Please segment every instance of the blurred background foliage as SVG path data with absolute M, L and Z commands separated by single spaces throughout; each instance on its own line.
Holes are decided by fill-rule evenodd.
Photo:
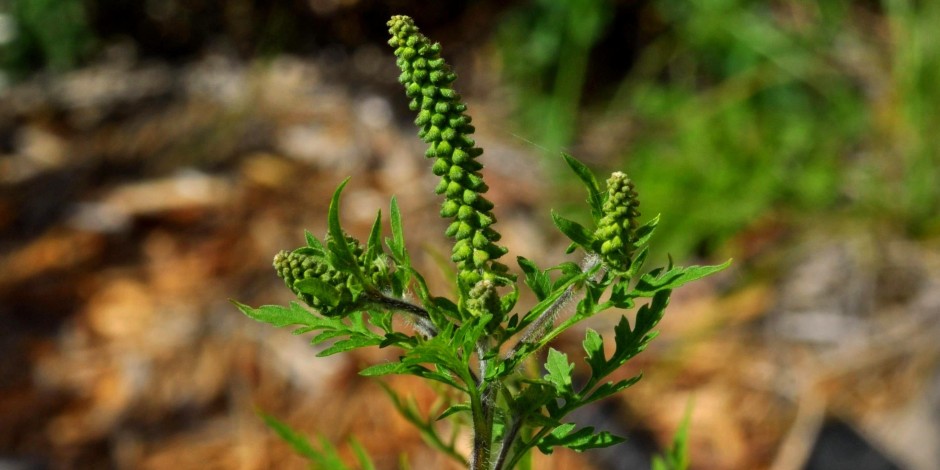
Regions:
M 6 13 L 0 25 L 0 42 L 3 46 L 0 61 L 4 71 L 14 78 L 23 78 L 35 70 L 45 67 L 53 71 L 65 71 L 78 65 L 92 50 L 94 37 L 81 0 L 11 0 L 5 3 L 0 3 L 0 12 Z
M 534 2 L 507 15 L 500 40 L 508 78 L 518 86 L 520 128 L 530 129 L 531 139 L 553 150 L 576 143 L 577 128 L 592 120 L 620 121 L 615 146 L 622 159 L 604 163 L 624 168 L 638 181 L 647 214 L 663 213 L 661 248 L 678 255 L 713 253 L 732 236 L 770 221 L 817 222 L 821 213 L 888 224 L 912 236 L 937 234 L 940 152 L 928 137 L 940 122 L 940 29 L 940 6 L 934 2 L 891 1 L 879 2 L 828 1 L 822 2 L 727 0 L 660 0 L 643 4 L 602 1 Z M 584 81 L 612 62 L 621 62 L 625 72 L 606 88 Z M 616 9 L 632 12 L 636 29 L 628 40 L 609 27 Z M 623 48 L 611 55 L 607 41 L 619 38 Z M 586 109 L 578 120 L 575 110 Z
M 326 47 L 348 48 L 384 42 L 384 18 L 398 10 L 413 15 L 443 41 L 481 37 L 501 59 L 503 84 L 512 89 L 515 134 L 542 149 L 554 165 L 558 151 L 566 149 L 605 167 L 626 169 L 639 183 L 646 215 L 663 214 L 661 249 L 677 256 L 714 254 L 734 235 L 782 222 L 816 221 L 821 214 L 883 223 L 915 237 L 938 233 L 940 153 L 930 137 L 940 123 L 940 3 L 909 0 L 804 2 L 739 0 L 534 0 L 527 2 L 454 2 L 421 4 L 323 1 L 185 0 L 8 0 L 0 5 L 4 15 L 1 57 L 7 79 L 17 80 L 36 70 L 63 71 L 89 60 L 101 43 L 130 40 L 141 55 L 180 60 L 218 43 L 245 57 L 317 52 Z M 593 151 L 599 140 L 603 155 Z

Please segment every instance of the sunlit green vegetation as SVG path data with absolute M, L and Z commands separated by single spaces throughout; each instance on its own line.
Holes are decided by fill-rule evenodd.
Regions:
M 553 51 L 534 56 L 529 76 L 509 69 L 509 79 L 522 80 L 523 87 L 543 91 L 535 109 L 586 109 L 580 121 L 568 123 L 586 128 L 605 119 L 628 123 L 620 152 L 609 165 L 626 168 L 646 196 L 644 214 L 663 213 L 661 247 L 683 257 L 695 250 L 712 252 L 735 234 L 769 217 L 797 222 L 831 214 L 881 222 L 918 237 L 938 232 L 940 148 L 931 142 L 933 131 L 940 127 L 940 3 L 888 0 L 878 3 L 723 0 L 719 1 L 657 0 L 643 14 L 661 28 L 640 50 L 638 59 L 607 100 L 584 103 L 569 88 L 581 87 L 585 70 L 577 73 L 565 67 L 590 69 L 590 63 L 564 61 L 576 51 L 584 59 L 591 43 L 571 41 L 564 26 L 556 21 L 558 7 L 528 7 L 528 13 L 541 12 L 546 19 L 507 20 L 507 26 L 527 25 L 526 33 L 544 31 L 552 23 L 562 40 L 530 35 L 530 49 Z M 531 127 L 533 140 L 548 147 L 565 144 L 577 132 Z M 589 3 L 568 8 L 589 8 L 588 17 L 601 17 L 615 5 Z M 604 22 L 589 23 L 591 37 L 603 34 Z M 550 77 L 551 86 L 541 86 L 532 76 Z M 521 115 L 522 122 L 533 127 L 532 116 Z M 523 34 L 508 32 L 502 38 L 518 38 Z

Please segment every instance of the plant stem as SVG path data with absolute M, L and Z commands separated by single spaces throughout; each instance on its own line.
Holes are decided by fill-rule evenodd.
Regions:
M 576 285 L 572 284 L 567 288 L 563 294 L 523 331 L 521 338 L 505 357 L 510 358 L 516 355 L 521 349 L 526 344 L 536 343 L 542 339 L 547 331 L 549 330 L 563 307 L 565 307 L 572 297 L 574 293 Z M 595 256 L 588 256 L 583 260 L 581 265 L 582 271 L 587 271 L 594 268 L 601 260 Z
M 419 332 L 429 338 L 436 336 L 438 332 L 436 327 L 431 320 L 429 313 L 423 308 L 419 306 L 403 300 L 386 296 L 379 292 L 372 292 L 367 294 L 372 302 L 382 306 L 387 309 L 401 311 L 412 315 L 415 320 L 415 326 Z
M 492 470 L 502 470 L 503 466 L 508 455 L 521 427 L 522 419 L 515 417 L 506 431 L 495 463 Z
M 473 387 L 470 391 L 471 408 L 473 419 L 473 446 L 470 461 L 470 470 L 490 470 L 490 454 L 492 439 L 492 434 L 491 419 L 492 411 L 488 406 L 484 406 L 486 390 L 481 391 L 478 387 Z

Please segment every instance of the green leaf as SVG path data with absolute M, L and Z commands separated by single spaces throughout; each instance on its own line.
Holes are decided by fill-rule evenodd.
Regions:
M 636 317 L 634 331 L 634 335 L 640 334 L 644 334 L 656 326 L 663 316 L 670 299 L 671 290 L 661 290 L 656 293 L 650 303 L 643 306 L 638 310 Z
M 324 438 L 320 439 L 320 449 L 316 449 L 306 437 L 295 431 L 286 424 L 267 414 L 259 411 L 259 414 L 269 428 L 275 431 L 281 439 L 287 443 L 299 454 L 316 463 L 317 468 L 325 468 L 339 470 L 345 470 L 349 468 L 344 464 L 337 450 L 331 443 Z
M 307 246 L 316 250 L 318 254 L 322 255 L 325 251 L 323 246 L 321 242 L 311 233 L 305 229 L 304 233 Z
M 445 297 L 432 297 L 430 300 L 434 308 L 434 310 L 453 320 L 458 320 L 461 318 L 459 308 L 459 306 L 449 299 Z
M 375 470 L 376 468 L 372 460 L 360 442 L 352 437 L 349 442 L 349 443 L 358 461 L 360 470 Z
M 274 305 L 265 305 L 256 309 L 233 300 L 229 300 L 247 316 L 257 321 L 270 324 L 276 327 L 281 327 L 289 325 L 314 325 L 318 322 L 319 318 L 295 302 L 291 302 L 290 308 Z
M 381 239 L 381 230 L 382 214 L 381 210 L 378 210 L 376 218 L 370 232 L 366 247 L 366 254 L 365 258 L 367 266 L 371 266 L 382 252 Z
M 346 240 L 345 234 L 341 228 L 339 214 L 339 204 L 342 191 L 351 178 L 347 177 L 337 188 L 332 196 L 328 212 L 328 229 L 331 239 L 329 244 L 330 252 L 330 258 L 335 267 L 346 271 L 353 275 L 364 286 L 369 285 L 369 281 L 364 278 L 358 263 L 349 246 Z
M 569 363 L 566 354 L 559 352 L 553 348 L 549 348 L 548 357 L 545 367 L 548 374 L 543 378 L 547 381 L 553 384 L 557 392 L 562 395 L 573 394 L 571 372 L 574 368 L 574 364 Z
M 407 365 L 400 362 L 387 362 L 389 363 L 384 363 L 373 365 L 364 369 L 359 372 L 359 375 L 367 377 L 373 377 L 394 374 L 405 374 L 410 372 L 410 367 Z
M 523 257 L 519 256 L 517 262 L 525 275 L 525 282 L 530 288 L 538 300 L 542 300 L 548 295 L 551 288 L 550 284 L 551 282 L 549 276 L 538 268 L 533 262 Z
M 634 342 L 634 334 L 628 319 L 623 315 L 618 323 L 614 328 L 614 337 L 616 349 L 612 358 L 611 362 L 624 358 L 633 356 L 638 353 L 635 340 Z
M 598 311 L 597 306 L 597 300 L 605 288 L 587 283 L 586 282 L 585 294 L 583 298 L 578 302 L 575 314 L 579 320 L 593 316 Z
M 332 307 L 338 306 L 342 299 L 341 294 L 336 288 L 317 278 L 306 278 L 294 281 L 294 287 L 303 293 L 311 295 L 321 301 Z
M 647 245 L 658 224 L 660 219 L 660 215 L 658 215 L 641 226 L 635 231 L 635 237 L 636 241 L 632 244 L 637 248 Z
M 631 294 L 632 292 L 629 279 L 621 278 L 618 282 L 614 283 L 611 290 L 610 303 L 615 307 L 623 309 L 632 309 L 634 306 L 634 298 Z
M 593 232 L 589 231 L 585 227 L 578 223 L 565 218 L 552 211 L 551 215 L 554 223 L 557 228 L 570 239 L 577 244 L 589 250 L 594 240 Z
M 471 407 L 469 403 L 458 403 L 450 406 L 439 415 L 435 420 L 438 421 L 442 420 L 454 414 L 461 412 L 471 412 Z
M 501 312 L 507 313 L 511 311 L 515 306 L 518 300 L 519 296 L 519 290 L 517 284 L 512 284 L 513 290 L 500 298 L 500 304 Z
M 446 341 L 444 341 L 446 330 L 443 330 L 439 335 L 424 343 L 420 344 L 406 354 L 401 360 L 405 364 L 416 367 L 410 372 L 415 373 L 418 367 L 423 367 L 423 364 L 433 364 L 444 368 L 453 373 L 461 376 L 465 381 L 470 382 L 468 372 L 460 358 L 456 356 L 458 352 Z
M 608 447 L 625 441 L 625 439 L 605 431 L 595 433 L 593 427 L 588 427 L 582 428 L 575 432 L 571 432 L 575 425 L 571 423 L 567 423 L 558 427 L 549 435 L 541 439 L 538 444 L 538 448 L 545 454 L 550 454 L 552 451 L 551 447 L 560 446 L 566 447 L 575 451 L 580 452 L 590 449 Z
M 706 266 L 676 267 L 672 268 L 664 272 L 654 270 L 654 271 L 643 276 L 639 280 L 630 295 L 633 297 L 651 297 L 657 292 L 661 290 L 674 289 L 683 285 L 689 282 L 697 280 L 724 269 L 730 265 L 731 259 L 720 265 Z
M 538 411 L 550 401 L 556 399 L 556 393 L 553 386 L 547 382 L 541 381 L 525 380 L 526 385 L 521 392 L 517 394 L 513 401 L 512 409 L 524 416 Z
M 407 256 L 404 239 L 401 216 L 400 210 L 396 198 L 393 196 L 390 203 L 390 218 L 392 237 L 387 243 L 393 254 L 397 262 L 411 265 L 407 262 Z
M 589 168 L 579 161 L 570 155 L 562 153 L 563 158 L 575 173 L 585 186 L 588 191 L 588 202 L 591 209 L 592 216 L 596 222 L 603 216 L 603 199 L 598 182 Z
M 550 269 L 553 271 L 557 270 L 561 271 L 561 275 L 552 285 L 552 289 L 558 289 L 559 286 L 567 284 L 570 279 L 583 275 L 583 272 L 581 268 L 577 263 L 571 262 L 564 262 Z
M 382 341 L 382 337 L 365 337 L 359 336 L 335 342 L 331 347 L 321 351 L 316 355 L 319 357 L 325 357 L 336 354 L 359 348 L 379 345 Z
M 397 346 L 406 349 L 417 344 L 416 338 L 399 332 L 388 332 L 385 336 L 381 343 L 379 345 L 380 348 L 385 348 L 391 346 Z
M 689 466 L 688 443 L 688 436 L 691 419 L 691 413 L 693 406 L 691 399 L 687 405 L 684 416 L 679 428 L 674 436 L 672 446 L 661 456 L 654 456 L 652 468 L 655 470 L 687 470 Z
M 605 356 L 603 342 L 603 338 L 595 330 L 588 328 L 585 333 L 585 338 L 582 344 L 587 355 L 586 361 L 592 370 L 592 374 L 596 376 L 603 372 L 607 362 Z
M 312 338 L 311 341 L 312 344 L 317 345 L 329 340 L 342 336 L 346 336 L 350 335 L 350 331 L 346 329 L 334 329 L 332 330 L 327 330 L 323 331 Z M 294 332 L 297 334 L 297 331 Z
M 627 379 L 621 380 L 615 383 L 609 382 L 602 384 L 596 388 L 585 398 L 579 403 L 582 405 L 608 397 L 625 389 L 628 388 L 638 382 L 642 378 L 641 374 Z M 611 372 L 622 365 L 622 363 L 610 368 Z
M 649 254 L 649 247 L 644 245 L 634 257 L 627 272 L 623 276 L 624 278 L 631 279 L 641 270 L 647 259 Z

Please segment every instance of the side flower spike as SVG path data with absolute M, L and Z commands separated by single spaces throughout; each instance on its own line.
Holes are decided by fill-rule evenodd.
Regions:
M 632 182 L 625 173 L 617 171 L 613 173 L 607 181 L 607 195 L 602 207 L 603 214 L 594 233 L 595 243 L 595 249 L 600 255 L 605 263 L 615 271 L 628 271 L 635 249 L 636 231 L 640 214 L 638 209 L 639 201 Z

